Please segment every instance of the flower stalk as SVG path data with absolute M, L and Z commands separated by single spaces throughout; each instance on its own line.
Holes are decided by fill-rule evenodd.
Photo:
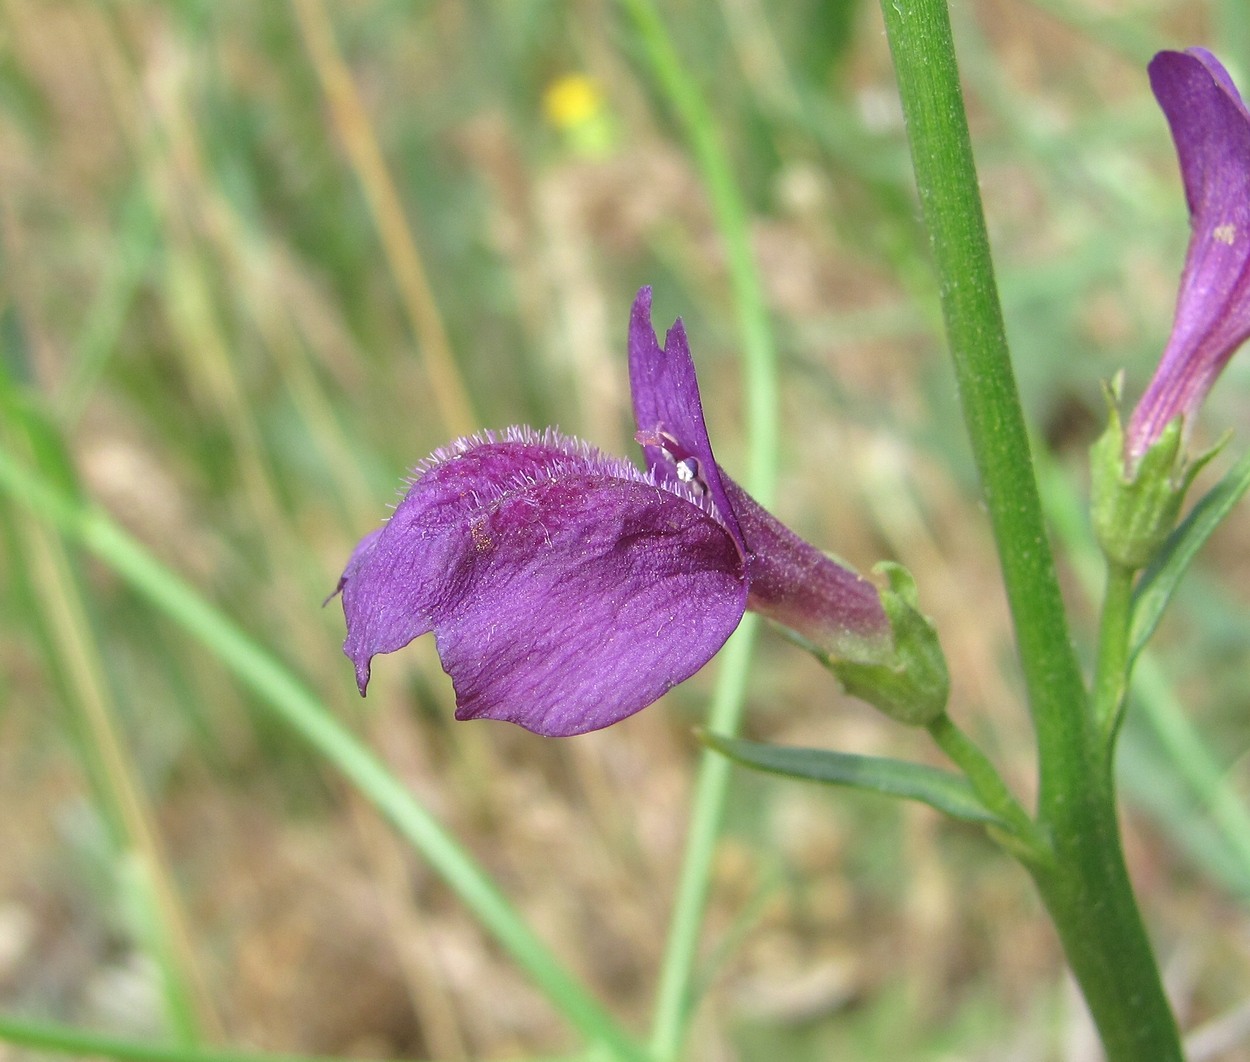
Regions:
M 924 220 L 930 235 L 947 333 L 964 413 L 994 533 L 1039 749 L 1039 832 L 1050 839 L 1051 859 L 1027 865 L 1048 909 L 1112 1062 L 1181 1059 L 1179 1036 L 1134 899 L 1120 845 L 1110 748 L 1091 721 L 1089 702 L 1072 648 L 1040 504 L 1028 442 L 1003 328 L 945 0 L 915 0 L 905 5 L 883 0 L 881 5 L 896 69 Z

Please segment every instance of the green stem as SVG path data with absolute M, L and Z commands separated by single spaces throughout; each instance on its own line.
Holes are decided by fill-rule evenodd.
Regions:
M 720 753 L 704 752 L 691 801 L 691 819 L 658 986 L 652 1028 L 651 1051 L 656 1062 L 678 1059 L 695 1001 L 692 985 L 698 960 L 703 918 L 710 890 L 711 870 L 719 837 L 727 791 L 735 764 Z M 756 616 L 747 615 L 722 654 L 717 684 L 706 727 L 713 733 L 733 736 L 740 728 L 745 687 L 758 623 Z
M 695 80 L 686 72 L 652 0 L 621 0 L 636 27 L 655 76 L 682 123 L 701 174 L 726 250 L 744 357 L 744 385 L 748 446 L 747 486 L 762 505 L 771 501 L 776 475 L 779 425 L 775 346 L 749 238 L 748 211 L 715 121 Z M 717 841 L 721 827 L 733 764 L 709 749 L 703 753 L 692 801 L 691 820 L 658 987 L 652 1024 L 651 1051 L 660 1062 L 679 1057 L 694 1002 L 692 988 Z M 749 615 L 724 651 L 707 726 L 712 732 L 734 737 L 740 729 L 756 625 Z
M 98 556 L 142 595 L 211 650 L 218 660 L 258 696 L 258 700 L 352 782 L 431 865 L 555 1005 L 593 1043 L 603 1044 L 616 1058 L 640 1062 L 646 1055 L 537 938 L 483 869 L 358 739 L 339 723 L 298 679 L 102 513 L 77 502 L 46 484 L 0 449 L 0 489 L 59 528 L 69 538 Z
M 1038 744 L 1039 772 L 1039 830 L 1050 838 L 1053 860 L 1028 866 L 1056 926 L 1112 1062 L 1180 1059 L 1179 1038 L 1132 892 L 1121 852 L 1109 747 L 1097 727 L 1090 724 L 1090 707 L 1072 646 L 1041 509 L 1026 430 L 1005 339 L 945 0 L 881 0 L 906 120 L 923 216 L 931 240 L 948 338 L 968 430 L 992 524 Z
M 1056 758 L 1081 747 L 1086 693 L 1072 648 L 1035 480 L 1028 437 L 1008 352 L 960 88 L 945 0 L 881 0 L 907 123 L 921 205 L 939 278 L 943 313 L 966 423 L 993 528 L 1039 746 L 1043 807 L 1055 796 L 1050 767 Z
M 1055 855 L 1053 869 L 1031 867 L 1032 875 L 1063 944 L 1065 954 L 1096 1024 L 1108 1062 L 1181 1062 L 1183 1057 L 1178 1030 L 1160 980 L 1154 955 L 1134 898 L 1122 851 L 1111 765 L 1103 757 L 1094 756 L 1073 768 L 1085 772 L 1086 782 L 1072 790 L 1069 814 L 1051 817 L 1050 827 Z
M 1108 1058 L 1114 1061 L 1146 1058 L 1178 1062 L 1182 1057 L 1178 1030 L 1159 978 L 1157 966 L 1133 893 L 1121 846 L 1114 777 L 1114 747 L 1129 681 L 1134 571 L 1108 562 L 1089 726 L 1081 759 L 1061 765 L 1068 800 L 1046 810 L 1043 823 L 1050 829 L 1056 859 L 1052 865 L 1029 868 L 1064 944 L 1065 952 L 1097 1023 Z
M 1233 872 L 1241 883 L 1250 881 L 1250 813 L 1229 782 L 1227 772 L 1212 753 L 1175 697 L 1169 681 L 1148 648 L 1138 648 L 1142 588 L 1138 583 L 1131 648 L 1133 653 L 1130 689 L 1136 717 L 1152 730 L 1172 771 L 1198 802 L 1198 810 L 1209 813 L 1217 835 L 1213 843 L 1223 848 L 1219 856 L 1208 854 L 1196 856 L 1209 874 L 1228 880 L 1227 873 L 1218 868 L 1224 856 L 1235 865 Z M 1088 517 L 1088 504 L 1055 460 L 1043 454 L 1039 466 L 1042 493 L 1051 522 L 1087 600 L 1094 602 L 1104 558 L 1092 538 Z M 1155 806 L 1143 789 L 1152 784 L 1139 778 L 1134 785 L 1139 800 L 1147 809 Z M 1250 454 L 1236 466 L 1250 475 Z M 1233 888 L 1243 892 L 1247 891 L 1240 883 Z
M 1110 755 L 1121 718 L 1130 675 L 1134 580 L 1135 571 L 1108 560 L 1100 624 L 1099 645 L 1092 697 L 1093 723 L 1101 745 Z
M 1019 852 L 1024 859 L 1042 861 L 1048 857 L 1048 851 L 1032 820 L 1007 787 L 995 767 L 976 744 L 953 723 L 944 713 L 928 725 L 927 729 L 935 741 L 967 777 L 978 797 L 987 808 L 1012 827 L 1012 849 Z

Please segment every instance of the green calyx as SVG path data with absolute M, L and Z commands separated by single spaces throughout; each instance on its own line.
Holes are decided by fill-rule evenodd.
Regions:
M 1183 425 L 1180 416 L 1168 424 L 1156 442 L 1132 463 L 1125 459 L 1124 433 L 1117 406 L 1118 388 L 1114 383 L 1107 388 L 1109 426 L 1091 449 L 1091 511 L 1093 527 L 1101 548 L 1111 562 L 1133 571 L 1146 566 L 1155 556 L 1175 526 L 1189 485 L 1214 450 L 1190 462 L 1183 451 Z
M 911 574 L 900 565 L 884 562 L 873 570 L 886 575 L 889 585 L 879 595 L 893 635 L 893 650 L 880 662 L 862 663 L 825 657 L 824 661 L 838 678 L 848 693 L 873 705 L 890 717 L 906 725 L 926 726 L 944 714 L 949 694 L 949 672 L 932 622 L 919 611 L 916 584 Z

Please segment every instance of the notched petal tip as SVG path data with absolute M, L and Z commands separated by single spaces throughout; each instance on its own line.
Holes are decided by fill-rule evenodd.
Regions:
M 664 347 L 659 344 L 651 319 L 651 288 L 645 287 L 637 294 L 631 314 L 629 334 L 629 369 L 632 401 L 637 430 L 641 433 L 648 470 L 664 485 L 693 485 L 706 496 L 742 550 L 741 534 L 724 489 L 708 435 L 695 368 L 682 320 L 678 318 L 667 332 Z

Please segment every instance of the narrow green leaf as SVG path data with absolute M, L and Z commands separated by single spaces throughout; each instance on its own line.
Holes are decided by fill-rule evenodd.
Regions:
M 1153 633 L 1168 603 L 1195 556 L 1233 507 L 1250 488 L 1250 453 L 1247 453 L 1197 505 L 1167 540 L 1158 556 L 1141 577 L 1134 597 L 1130 658 L 1134 661 Z
M 966 780 L 952 772 L 893 759 L 844 753 L 828 750 L 781 746 L 701 732 L 700 738 L 707 745 L 743 766 L 788 777 L 850 787 L 886 795 L 919 801 L 960 820 L 1009 827 L 1006 823 L 982 804 Z
M 280 1054 L 263 1054 L 165 1044 L 157 1044 L 121 1038 L 104 1033 L 45 1023 L 39 1023 L 0 1015 L 0 1042 L 44 1053 L 69 1055 L 77 1057 L 92 1056 L 115 1059 L 121 1062 L 333 1062 L 332 1059 Z

